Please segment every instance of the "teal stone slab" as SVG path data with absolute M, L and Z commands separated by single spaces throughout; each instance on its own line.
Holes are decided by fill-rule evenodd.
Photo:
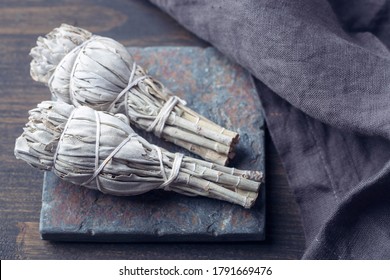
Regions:
M 43 239 L 58 241 L 134 242 L 225 241 L 256 241 L 263 240 L 265 236 L 265 183 L 262 184 L 259 196 L 254 206 L 250 209 L 217 200 L 201 197 L 188 197 L 171 192 L 157 191 L 134 197 L 115 197 L 64 182 L 48 171 L 44 177 L 40 232 Z M 149 47 L 145 48 L 128 48 L 137 63 L 147 69 L 149 74 L 158 79 L 174 93 L 186 101 L 188 106 L 206 117 L 223 126 L 240 134 L 240 142 L 237 147 L 237 155 L 229 165 L 240 169 L 259 170 L 264 172 L 264 122 L 261 103 L 251 76 L 247 71 L 233 63 L 213 48 L 181 47 Z M 174 152 L 179 151 L 189 155 L 190 153 L 143 131 L 136 131 L 147 140 Z

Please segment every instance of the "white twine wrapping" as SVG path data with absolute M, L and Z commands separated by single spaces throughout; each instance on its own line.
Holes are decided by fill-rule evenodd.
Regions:
M 59 150 L 60 144 L 62 141 L 65 133 L 64 133 L 67 129 L 72 118 L 73 118 L 74 114 L 75 111 L 73 110 L 69 116 L 69 117 L 66 123 L 63 131 L 59 138 L 55 152 L 53 158 L 53 167 L 54 167 L 58 156 L 58 152 Z
M 170 115 L 170 114 L 178 102 L 184 105 L 187 103 L 185 101 L 176 96 L 171 96 L 161 109 L 156 117 L 146 130 L 147 132 L 151 132 L 153 131 L 156 136 L 161 137 L 165 124 L 168 119 Z
M 108 108 L 107 111 L 111 111 L 111 110 L 115 105 L 116 102 L 124 95 L 125 95 L 125 103 L 127 107 L 128 101 L 128 94 L 130 89 L 135 86 L 141 81 L 144 79 L 148 78 L 150 77 L 145 75 L 140 77 L 133 81 L 135 75 L 136 67 L 137 66 L 135 62 L 134 61 L 128 84 L 119 94 L 111 104 Z M 125 111 L 128 112 L 128 110 Z
M 153 145 L 157 153 L 160 163 L 160 168 L 164 181 L 165 182 L 160 185 L 160 188 L 164 188 L 164 190 L 169 191 L 170 189 L 169 187 L 171 183 L 175 181 L 179 174 L 181 165 L 184 155 L 180 153 L 175 153 L 174 161 L 172 167 L 171 172 L 169 177 L 167 177 L 163 163 L 163 157 L 162 153 L 161 148 L 155 145 Z
M 180 103 L 186 106 L 186 102 L 180 98 L 176 96 L 171 96 L 165 103 L 153 121 L 146 130 L 148 132 L 154 132 L 155 136 L 161 137 L 166 122 L 177 103 Z M 109 112 L 113 108 L 118 100 L 125 94 L 125 103 L 128 107 L 128 100 L 129 90 L 143 80 L 150 77 L 145 75 L 140 77 L 133 81 L 136 69 L 136 64 L 134 61 L 133 65 L 132 70 L 127 87 L 120 92 L 120 93 L 107 109 Z M 126 114 L 129 119 L 128 110 L 126 110 Z

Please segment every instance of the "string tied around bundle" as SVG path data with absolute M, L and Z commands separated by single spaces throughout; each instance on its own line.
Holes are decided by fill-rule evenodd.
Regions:
M 171 96 L 161 109 L 158 114 L 153 121 L 146 130 L 148 132 L 154 132 L 155 136 L 161 137 L 161 135 L 165 126 L 165 124 L 169 117 L 171 112 L 178 103 L 184 104 L 185 106 L 186 102 L 180 98 L 176 96 Z
M 160 186 L 160 188 L 162 188 L 167 191 L 171 190 L 170 189 L 169 186 L 176 180 L 180 172 L 181 165 L 184 157 L 185 156 L 181 153 L 175 153 L 174 155 L 174 159 L 169 177 L 167 177 L 163 161 L 163 156 L 161 148 L 155 145 L 153 145 L 157 153 L 157 154 L 159 160 L 161 173 L 163 177 L 164 181 Z
M 134 80 L 137 64 L 134 61 L 133 63 L 132 70 L 130 76 L 127 86 L 122 90 L 110 105 L 107 110 L 107 111 L 111 112 L 112 108 L 115 106 L 116 102 L 117 102 L 121 99 L 124 94 L 125 96 L 125 103 L 126 107 L 128 103 L 128 98 L 129 90 L 135 86 L 141 81 L 149 77 L 148 75 L 144 75 L 139 77 Z M 127 114 L 129 113 L 126 113 L 127 117 L 129 117 Z M 128 110 L 125 111 L 128 112 Z

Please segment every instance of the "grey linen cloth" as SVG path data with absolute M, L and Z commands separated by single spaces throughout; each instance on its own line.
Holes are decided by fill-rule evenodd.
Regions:
M 257 84 L 269 130 L 286 169 L 289 181 L 301 209 L 307 245 L 304 259 L 390 259 L 390 23 L 390 0 L 217 0 L 150 0 L 164 10 L 184 26 L 250 71 L 258 79 Z

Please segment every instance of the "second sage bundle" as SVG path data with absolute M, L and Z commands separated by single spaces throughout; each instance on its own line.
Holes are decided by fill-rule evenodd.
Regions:
M 16 157 L 22 159 L 31 165 L 40 169 L 53 171 L 56 175 L 65 180 L 73 183 L 114 195 L 136 195 L 156 189 L 162 189 L 176 192 L 187 195 L 199 195 L 231 202 L 249 209 L 254 203 L 258 195 L 258 191 L 264 175 L 257 171 L 244 171 L 219 165 L 185 156 L 179 153 L 173 154 L 148 142 L 133 131 L 124 115 L 120 114 L 116 116 L 103 112 L 99 112 L 84 106 L 77 108 L 61 102 L 45 101 L 38 105 L 36 109 L 31 110 L 29 120 L 22 135 L 16 140 L 15 151 Z

